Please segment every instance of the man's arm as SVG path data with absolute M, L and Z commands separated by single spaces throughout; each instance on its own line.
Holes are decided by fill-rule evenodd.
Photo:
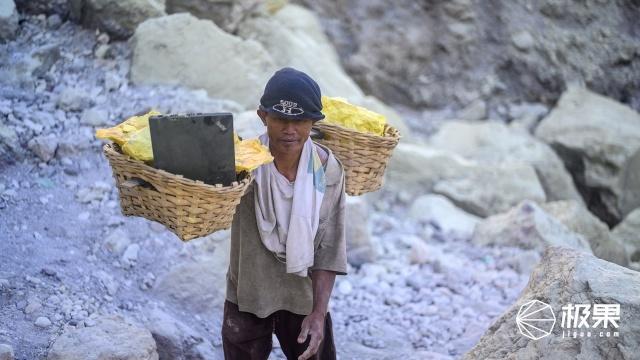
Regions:
M 324 332 L 325 318 L 328 308 L 328 304 L 335 281 L 336 273 L 331 271 L 321 270 L 314 270 L 311 275 L 313 290 L 313 308 L 312 313 L 306 316 L 303 321 L 301 327 L 301 331 L 297 341 L 301 343 L 305 342 L 308 336 L 311 336 L 309 345 L 305 351 L 298 359 L 301 360 L 308 359 L 317 352 L 324 337 Z

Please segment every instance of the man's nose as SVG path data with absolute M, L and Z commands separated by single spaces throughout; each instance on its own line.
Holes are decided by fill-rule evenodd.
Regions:
M 295 133 L 295 125 L 296 125 L 293 120 L 289 120 L 284 123 L 283 131 L 286 133 L 291 133 L 291 134 Z

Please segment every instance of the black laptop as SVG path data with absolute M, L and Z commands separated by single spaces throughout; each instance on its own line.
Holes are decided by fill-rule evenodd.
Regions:
M 211 185 L 220 184 L 227 186 L 236 180 L 233 129 L 233 116 L 229 113 L 197 113 L 195 114 L 179 114 L 152 116 L 149 121 L 154 161 L 154 167 L 195 180 L 199 180 Z

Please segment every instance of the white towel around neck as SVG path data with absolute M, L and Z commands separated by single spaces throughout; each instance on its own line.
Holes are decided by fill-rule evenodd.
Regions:
M 320 208 L 326 187 L 326 181 L 323 167 L 315 146 L 309 136 L 304 144 L 297 171 L 295 181 L 291 182 L 278 171 L 274 163 L 265 164 L 254 170 L 255 182 L 254 197 L 256 218 L 258 229 L 262 242 L 269 251 L 273 252 L 277 259 L 286 263 L 286 271 L 303 277 L 308 276 L 308 268 L 313 266 L 314 256 L 314 239 L 318 228 Z M 259 138 L 263 145 L 269 147 L 269 139 L 267 133 L 263 133 Z

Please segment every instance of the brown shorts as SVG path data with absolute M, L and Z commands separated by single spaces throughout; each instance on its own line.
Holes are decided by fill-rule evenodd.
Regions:
M 297 343 L 297 338 L 300 332 L 302 322 L 305 316 L 283 310 L 277 311 L 265 318 L 260 318 L 251 313 L 239 311 L 238 306 L 230 301 L 225 301 L 224 308 L 224 316 L 222 328 L 222 335 L 224 355 L 226 360 L 267 360 L 272 348 L 272 334 L 275 332 L 283 352 L 289 360 L 297 359 L 307 348 L 310 341 L 310 337 L 302 344 Z M 324 337 L 316 354 L 310 359 L 319 360 L 336 360 L 336 354 L 332 331 L 331 315 L 327 312 L 325 324 Z

